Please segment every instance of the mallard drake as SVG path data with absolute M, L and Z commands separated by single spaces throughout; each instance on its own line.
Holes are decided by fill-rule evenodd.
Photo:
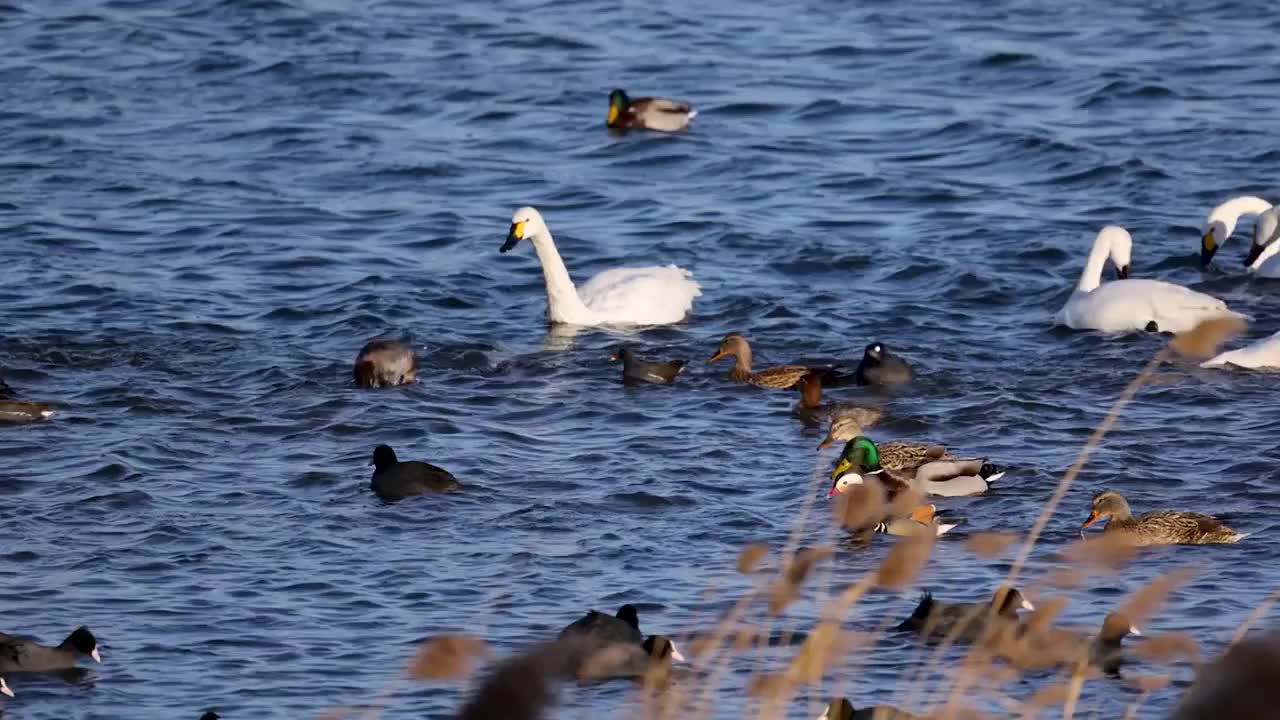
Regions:
M 794 409 L 796 414 L 807 423 L 816 425 L 825 420 L 829 420 L 833 425 L 837 422 L 856 424 L 859 428 L 873 425 L 880 420 L 883 414 L 881 410 L 863 407 L 848 403 L 822 403 L 822 381 L 823 371 L 806 373 L 797 384 L 801 397 Z
M 360 351 L 353 365 L 353 378 L 357 386 L 367 388 L 387 387 L 416 382 L 417 359 L 416 352 L 408 343 L 399 340 L 375 339 L 367 343 Z
M 618 349 L 611 357 L 611 362 L 623 362 L 623 379 L 624 383 L 642 382 L 660 384 L 667 384 L 672 383 L 677 375 L 681 373 L 687 364 L 686 360 L 681 359 L 669 361 L 652 361 L 641 358 L 624 345 Z
M 394 450 L 386 445 L 379 445 L 374 449 L 370 464 L 376 466 L 371 481 L 371 487 L 375 494 L 386 500 L 398 500 L 415 495 L 437 492 L 454 492 L 461 489 L 460 483 L 448 471 L 428 463 L 416 461 L 399 461 Z
M 56 646 L 44 646 L 32 640 L 11 635 L 0 633 L 0 672 L 46 672 L 73 669 L 79 657 L 88 657 L 100 664 L 101 660 L 95 637 L 87 627 L 81 626 L 70 633 L 62 643 Z
M 813 373 L 824 373 L 828 377 L 839 377 L 832 367 L 813 367 L 802 365 L 777 366 L 756 372 L 752 371 L 752 350 L 746 339 L 741 334 L 731 333 L 723 339 L 717 351 L 707 361 L 714 362 L 726 356 L 735 357 L 735 363 L 728 376 L 734 381 L 748 383 L 761 387 L 780 389 L 789 389 L 795 387 L 806 374 Z
M 1105 527 L 1104 534 L 1120 534 L 1133 544 L 1143 546 L 1173 544 L 1225 544 L 1236 543 L 1247 535 L 1238 533 L 1213 516 L 1192 512 L 1163 510 L 1150 512 L 1134 517 L 1127 501 L 1119 492 L 1107 488 L 1093 496 L 1091 512 L 1080 528 L 1082 537 L 1086 528 L 1103 518 L 1110 518 Z
M 997 589 L 990 600 L 970 603 L 945 603 L 934 599 L 931 593 L 926 592 L 910 616 L 897 626 L 897 630 L 915 632 L 928 639 L 942 640 L 951 638 L 956 642 L 973 642 L 990 637 L 1001 631 L 1011 632 L 1018 627 L 1018 610 L 1034 610 L 1034 606 L 1015 588 L 1002 587 Z
M 506 254 L 526 239 L 532 244 L 543 272 L 547 303 L 547 316 L 551 323 L 585 326 L 618 325 L 664 325 L 679 322 L 691 312 L 694 299 L 703 293 L 688 270 L 673 265 L 611 268 L 596 274 L 579 289 L 575 285 L 568 272 L 542 215 L 534 208 L 526 206 L 517 209 L 513 214 L 508 234 L 498 252 Z
M 984 493 L 991 483 L 1003 476 L 996 466 L 985 462 L 984 458 L 959 459 L 947 457 L 945 449 L 939 447 L 903 446 L 890 459 L 894 467 L 885 466 L 886 457 L 872 440 L 864 436 L 858 436 L 847 443 L 831 474 L 833 481 L 838 485 L 841 477 L 851 473 L 860 476 L 877 475 L 888 489 L 909 487 L 919 493 L 952 497 Z
M 28 422 L 47 419 L 55 414 L 51 404 L 20 400 L 16 399 L 13 389 L 0 378 L 0 422 Z
M 1036 628 L 1033 623 L 1026 623 L 1019 628 L 1012 645 L 997 648 L 998 653 L 1022 670 L 1032 670 L 1063 666 L 1073 666 L 1083 661 L 1108 673 L 1117 672 L 1122 662 L 1122 640 L 1129 635 L 1141 635 L 1140 631 L 1123 612 L 1113 611 L 1106 616 L 1098 633 L 1083 632 L 1058 628 Z
M 850 700 L 844 697 L 838 697 L 831 702 L 817 720 L 929 720 L 924 716 L 919 716 L 898 709 L 891 706 L 878 705 L 855 709 Z
M 855 380 L 860 385 L 898 385 L 910 382 L 912 378 L 912 369 L 906 361 L 890 352 L 882 343 L 874 342 L 866 346 L 863 357 L 855 373 Z
M 688 103 L 662 97 L 646 97 L 630 98 L 623 89 L 613 89 L 609 96 L 609 103 L 606 121 L 607 127 L 617 130 L 638 129 L 646 129 L 664 132 L 678 132 L 686 129 L 697 113 Z

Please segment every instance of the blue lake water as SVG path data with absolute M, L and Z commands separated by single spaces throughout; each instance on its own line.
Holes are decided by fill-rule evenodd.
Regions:
M 1051 328 L 1100 225 L 1120 222 L 1135 234 L 1134 274 L 1195 286 L 1254 316 L 1250 339 L 1279 330 L 1280 286 L 1243 275 L 1247 222 L 1205 273 L 1198 268 L 1199 226 L 1212 204 L 1246 192 L 1277 200 L 1280 17 L 1245 3 L 922 2 L 911 4 L 548 0 L 495 3 L 192 0 L 175 2 L 0 2 L 0 263 L 0 370 L 22 395 L 61 404 L 53 422 L 0 429 L 1 627 L 55 642 L 80 623 L 97 633 L 105 662 L 79 683 L 11 677 L 6 718 L 193 718 L 214 707 L 226 718 L 298 718 L 372 702 L 423 637 L 457 631 L 479 633 L 505 653 L 552 634 L 586 610 L 636 603 L 644 630 L 677 636 L 709 628 L 749 584 L 733 568 L 744 543 L 784 544 L 806 505 L 815 507 L 800 539 L 841 548 L 818 582 L 837 590 L 876 567 L 891 541 L 854 546 L 831 534 L 822 478 L 834 457 L 814 452 L 821 435 L 790 416 L 795 394 L 729 385 L 726 364 L 705 363 L 727 331 L 747 334 L 762 365 L 813 356 L 855 360 L 873 339 L 911 359 L 919 380 L 893 397 L 844 388 L 829 395 L 886 407 L 876 439 L 930 439 L 1009 467 L 991 495 L 938 503 L 966 523 L 940 544 L 917 589 L 871 595 L 851 612 L 847 627 L 870 631 L 909 612 L 920 588 L 957 600 L 989 594 L 1008 561 L 974 559 L 963 538 L 981 530 L 1026 531 L 1091 429 L 1162 340 L 1147 336 L 1112 338 Z M 1072 540 L 1098 488 L 1120 488 L 1138 510 L 1171 507 L 1225 514 L 1252 537 L 1238 546 L 1154 550 L 1128 569 L 1069 592 L 1068 620 L 1092 627 L 1130 592 L 1185 564 L 1200 571 L 1143 631 L 1190 633 L 1212 653 L 1280 581 L 1272 515 L 1277 450 L 1274 376 L 1174 365 L 1140 395 L 1070 492 L 1030 561 L 1028 596 Z M 691 270 L 704 289 L 687 323 L 633 334 L 548 332 L 542 276 L 530 247 L 499 255 L 513 209 L 538 206 L 578 282 L 614 265 L 674 263 Z M 830 693 L 891 702 L 928 656 L 906 639 L 890 636 L 793 706 L 791 716 L 812 718 Z M 452 470 L 468 492 L 385 505 L 368 492 L 369 454 L 378 442 Z M 604 99 L 613 86 L 688 99 L 701 111 L 688 135 L 607 134 Z M 371 336 L 408 335 L 421 355 L 418 385 L 379 393 L 350 387 L 350 362 Z M 689 358 L 691 366 L 673 387 L 624 388 L 607 356 L 625 338 L 646 355 Z M 459 702 L 462 686 L 400 685 L 384 718 L 446 717 Z M 562 717 L 623 711 L 632 697 L 624 684 L 566 691 Z M 1140 696 L 1123 680 L 1088 684 L 1082 707 L 1116 718 Z M 720 717 L 733 717 L 754 662 L 740 661 L 724 681 Z M 801 602 L 776 627 L 812 628 L 819 606 Z M 1146 698 L 1139 717 L 1163 717 L 1180 688 Z M 1049 680 L 1032 676 L 1006 688 L 1024 699 Z

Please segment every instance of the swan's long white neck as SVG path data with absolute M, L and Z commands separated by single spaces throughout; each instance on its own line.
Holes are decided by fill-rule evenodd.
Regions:
M 1205 224 L 1210 225 L 1215 221 L 1221 221 L 1226 228 L 1225 237 L 1217 239 L 1223 243 L 1233 232 L 1241 216 L 1251 214 L 1255 215 L 1263 213 L 1271 208 L 1272 204 L 1261 198 L 1254 196 L 1240 196 L 1227 201 L 1212 209 Z
M 1103 271 L 1110 254 L 1111 244 L 1106 235 L 1099 234 L 1094 243 L 1084 268 L 1077 283 L 1076 290 L 1080 292 L 1090 292 L 1100 285 Z
M 542 232 L 530 238 L 540 262 L 543 271 L 547 294 L 549 319 L 553 322 L 582 323 L 591 313 L 580 298 L 556 247 L 550 231 L 544 227 Z

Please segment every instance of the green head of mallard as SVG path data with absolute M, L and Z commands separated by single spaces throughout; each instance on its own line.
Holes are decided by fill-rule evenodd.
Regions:
M 618 120 L 630 105 L 630 100 L 625 91 L 621 89 L 613 89 L 609 96 L 609 105 L 606 124 L 612 128 Z
M 866 437 L 860 435 L 848 441 L 832 473 L 832 477 L 835 478 L 851 469 L 863 472 L 876 472 L 881 469 L 879 452 L 873 441 Z
M 828 496 L 839 494 L 849 482 L 842 482 L 842 478 L 847 475 L 855 475 L 860 476 L 856 483 L 861 481 L 860 475 L 881 471 L 879 452 L 873 441 L 864 436 L 857 436 L 847 442 L 844 449 L 831 474 L 833 486 Z

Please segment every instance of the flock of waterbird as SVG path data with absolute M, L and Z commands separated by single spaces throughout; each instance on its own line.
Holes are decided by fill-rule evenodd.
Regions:
M 831 475 L 830 497 L 854 495 L 853 489 L 873 490 L 883 509 L 851 529 L 865 537 L 870 533 L 941 535 L 956 526 L 935 516 L 936 506 L 920 498 L 979 495 L 1005 474 L 983 457 L 958 457 L 939 444 L 872 440 L 864 431 L 878 422 L 884 411 L 848 402 L 823 402 L 823 386 L 901 386 L 911 382 L 915 373 L 909 363 L 878 342 L 868 344 L 856 369 L 848 373 L 839 362 L 754 368 L 751 346 L 742 334 L 726 335 L 709 361 L 733 357 L 729 380 L 768 389 L 799 390 L 795 413 L 809 424 L 827 423 L 829 431 L 819 448 L 845 443 Z M 702 291 L 689 270 L 674 265 L 614 268 L 597 274 L 579 288 L 573 282 L 540 211 L 523 206 L 514 212 L 502 254 L 526 241 L 533 246 L 544 275 L 549 322 L 583 326 L 654 326 L 683 322 Z M 1218 299 L 1169 282 L 1129 277 L 1132 237 L 1122 227 L 1108 226 L 1099 231 L 1076 287 L 1054 321 L 1073 329 L 1181 333 L 1215 317 L 1245 317 Z M 1017 611 L 1035 609 L 1017 589 L 1000 587 L 990 599 L 966 604 L 940 602 L 927 593 L 899 630 L 918 633 L 926 639 L 977 642 L 999 638 L 1037 645 L 1039 652 L 1023 655 L 1058 664 L 1086 661 L 1109 671 L 1119 666 L 1121 638 L 1138 631 L 1118 611 L 1107 616 L 1099 633 L 1083 635 L 1055 629 L 1031 631 Z M 580 678 L 639 677 L 659 664 L 686 660 L 672 641 L 661 635 L 642 636 L 636 608 L 628 603 L 613 616 L 593 610 L 563 629 L 559 637 L 578 643 L 569 671 Z M 1104 532 L 1138 545 L 1233 543 L 1244 537 L 1213 516 L 1181 511 L 1157 511 L 1134 515 L 1122 494 L 1108 488 L 1095 495 L 1083 529 L 1107 518 Z M 1206 267 L 1245 215 L 1255 215 L 1254 238 L 1244 264 L 1257 277 L 1280 278 L 1280 207 L 1247 195 L 1221 204 L 1208 213 L 1201 239 L 1201 263 Z M 71 671 L 80 657 L 101 661 L 93 634 L 81 626 L 55 647 L 30 640 L 0 633 L 0 674 Z M 459 491 L 463 486 L 447 470 L 425 462 L 399 460 L 393 448 L 381 444 L 372 451 L 372 491 L 392 502 L 421 494 Z M 646 129 L 672 133 L 685 130 L 696 113 L 688 103 L 658 97 L 630 98 L 623 90 L 610 93 L 606 124 L 612 130 Z M 417 354 L 407 342 L 378 338 L 359 352 L 351 375 L 359 388 L 389 387 L 417 382 Z M 688 366 L 686 360 L 648 360 L 624 345 L 612 358 L 622 362 L 623 382 L 670 384 Z M 1208 367 L 1280 368 L 1280 332 L 1249 346 L 1221 354 L 1203 363 Z M 0 380 L 0 421 L 46 420 L 54 416 L 53 405 L 20 399 Z M 829 720 L 914 718 L 910 713 L 887 707 L 855 709 L 846 698 L 836 698 L 823 713 Z M 1118 280 L 1101 281 L 1108 260 L 1116 267 Z M 0 694 L 14 695 L 0 676 Z M 600 663 L 601 650 L 612 650 L 608 662 Z

